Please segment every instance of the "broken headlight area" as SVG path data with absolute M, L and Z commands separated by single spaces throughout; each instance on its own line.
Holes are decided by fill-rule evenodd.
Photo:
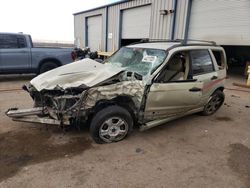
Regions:
M 51 116 L 55 119 L 60 119 L 64 117 L 62 116 L 65 116 L 73 118 L 77 117 L 78 113 L 79 115 L 79 110 L 82 110 L 78 107 L 80 106 L 80 101 L 81 95 L 68 95 L 56 96 L 56 97 L 46 95 L 48 96 L 44 96 L 45 100 L 46 100 L 45 105 L 45 106 L 48 110 L 50 116 Z
M 26 86 L 27 90 L 32 98 L 34 102 L 34 107 L 40 107 L 44 109 L 42 114 L 39 115 L 43 117 L 48 116 L 54 119 L 59 120 L 63 123 L 65 121 L 70 121 L 78 117 L 83 115 L 84 110 L 81 104 L 82 104 L 83 99 L 86 90 L 81 89 L 77 88 L 73 88 L 65 90 L 56 89 L 54 90 L 44 90 L 40 92 L 38 92 L 31 84 L 30 86 Z

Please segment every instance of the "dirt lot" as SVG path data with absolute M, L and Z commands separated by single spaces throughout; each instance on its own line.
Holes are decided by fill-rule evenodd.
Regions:
M 3 114 L 10 107 L 32 107 L 32 101 L 27 93 L 20 90 L 8 91 L 8 89 L 19 88 L 30 80 L 33 76 L 0 76 L 0 187 L 122 187 L 190 187 L 194 188 L 217 187 L 250 188 L 250 92 L 231 90 L 225 90 L 226 96 L 225 104 L 215 115 L 208 117 L 196 115 L 189 116 L 143 132 L 135 130 L 133 134 L 125 140 L 114 144 L 98 145 L 93 142 L 88 134 L 87 130 L 80 131 L 72 130 L 64 133 L 56 127 L 46 127 L 41 125 L 13 122 Z M 238 89 L 232 86 L 232 78 L 227 81 L 227 88 Z

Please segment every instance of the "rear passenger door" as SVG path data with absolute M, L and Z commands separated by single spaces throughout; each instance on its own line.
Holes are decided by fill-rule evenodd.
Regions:
M 218 77 L 218 73 L 215 69 L 215 67 L 210 54 L 209 50 L 205 49 L 201 49 L 197 50 L 191 50 L 190 53 L 190 59 L 192 66 L 192 71 L 193 79 L 195 79 L 198 81 L 203 82 L 202 94 L 202 98 L 201 102 L 204 103 L 205 103 L 213 92 L 214 90 L 215 84 L 219 81 Z
M 30 48 L 28 48 L 26 40 L 24 36 L 22 35 L 4 34 L 0 34 L 0 71 L 3 72 L 7 72 L 9 71 L 14 72 L 20 70 L 28 70 L 31 66 L 31 59 Z

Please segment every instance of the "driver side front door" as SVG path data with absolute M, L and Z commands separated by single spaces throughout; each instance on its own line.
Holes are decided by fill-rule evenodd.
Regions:
M 166 65 L 154 80 L 152 85 L 150 86 L 149 91 L 146 102 L 144 113 L 144 118 L 147 122 L 152 120 L 168 118 L 169 117 L 181 115 L 193 109 L 198 108 L 201 104 L 203 94 L 202 91 L 203 86 L 203 82 L 193 78 L 192 73 L 189 51 L 182 51 L 174 53 Z
M 198 107 L 201 101 L 202 95 L 202 91 L 203 83 L 199 81 L 193 80 L 188 81 L 178 81 L 171 83 L 153 83 L 150 88 L 147 99 L 146 104 L 144 115 L 145 118 L 150 120 L 161 119 L 181 114 Z

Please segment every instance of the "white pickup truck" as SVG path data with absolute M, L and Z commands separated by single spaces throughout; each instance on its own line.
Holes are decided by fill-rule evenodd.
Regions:
M 18 33 L 0 33 L 0 73 L 5 73 L 9 74 L 16 73 L 35 73 L 39 74 L 55 68 L 69 63 L 73 61 L 71 52 L 72 54 L 73 48 L 39 48 L 33 47 L 31 36 L 26 34 Z

